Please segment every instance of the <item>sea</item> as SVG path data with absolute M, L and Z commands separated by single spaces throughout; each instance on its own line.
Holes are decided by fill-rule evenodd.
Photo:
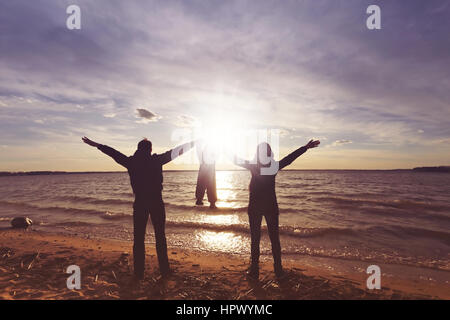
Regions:
M 440 279 L 450 279 L 450 174 L 408 171 L 312 170 L 288 170 L 277 173 L 276 188 L 280 211 L 280 231 L 283 259 L 294 259 L 322 258 L 323 263 L 351 261 L 358 264 L 360 271 L 373 264 L 393 265 L 402 273 L 407 267 L 419 270 L 434 270 Z M 31 218 L 34 223 L 33 229 L 75 235 L 87 238 L 117 239 L 131 242 L 133 238 L 132 215 L 133 196 L 127 172 L 95 173 L 0 177 L 0 228 L 8 228 L 13 217 L 24 216 Z M 210 209 L 205 195 L 205 206 L 195 206 L 195 191 L 197 171 L 165 171 L 163 197 L 166 207 L 166 232 L 169 247 L 216 253 L 239 255 L 248 260 L 250 249 L 250 238 L 247 212 L 249 175 L 248 171 L 217 171 L 216 175 L 218 196 L 217 209 Z M 263 259 L 271 259 L 271 247 L 264 221 L 263 223 L 261 246 Z M 146 240 L 150 244 L 154 243 L 153 229 L 149 221 Z

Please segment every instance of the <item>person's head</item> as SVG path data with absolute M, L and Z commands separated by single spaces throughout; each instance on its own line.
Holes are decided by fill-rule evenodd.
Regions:
M 152 145 L 151 141 L 150 141 L 146 138 L 145 138 L 138 143 L 138 147 L 137 152 L 144 154 L 151 154 L 152 150 Z
M 270 164 L 271 159 L 274 156 L 272 150 L 270 146 L 267 142 L 263 142 L 258 145 L 256 150 L 255 159 L 257 159 L 257 163 L 261 164 L 266 165 Z

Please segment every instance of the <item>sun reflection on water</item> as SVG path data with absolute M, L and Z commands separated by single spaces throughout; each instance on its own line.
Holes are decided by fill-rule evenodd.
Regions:
M 199 222 L 210 224 L 225 225 L 230 225 L 237 224 L 241 223 L 241 222 L 238 216 L 234 215 L 225 214 L 223 215 L 203 215 L 199 217 Z
M 205 248 L 206 250 L 226 252 L 235 253 L 242 253 L 245 249 L 247 244 L 243 237 L 232 232 L 225 232 L 203 231 L 197 231 L 195 237 L 200 243 L 200 247 Z
M 202 248 L 209 251 L 216 251 L 234 253 L 239 253 L 246 252 L 248 248 L 248 240 L 244 239 L 244 236 L 236 234 L 230 231 L 221 231 L 197 230 L 194 235 L 197 242 L 198 247 Z M 229 171 L 216 171 L 216 181 L 218 201 L 216 204 L 219 208 L 235 208 L 239 207 L 238 196 L 236 188 L 237 182 L 234 173 Z M 215 214 L 204 214 L 197 216 L 197 221 L 204 224 L 220 226 L 242 225 L 243 221 L 241 216 L 237 214 Z
M 236 207 L 236 202 L 237 194 L 235 190 L 235 183 L 233 180 L 233 172 L 227 171 L 217 171 L 216 174 L 216 179 L 217 193 L 218 199 L 217 206 L 221 207 L 230 208 Z

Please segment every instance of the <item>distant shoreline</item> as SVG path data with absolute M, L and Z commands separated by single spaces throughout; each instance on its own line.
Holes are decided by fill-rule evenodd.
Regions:
M 438 166 L 436 167 L 418 167 L 413 169 L 414 171 L 421 172 L 437 172 L 446 173 L 450 173 L 450 166 Z
M 50 175 L 62 175 L 85 174 L 101 174 L 122 173 L 126 173 L 126 171 L 79 171 L 81 172 L 73 171 L 74 172 L 68 171 L 20 171 L 18 172 L 0 172 L 0 177 L 7 176 L 27 176 Z M 435 167 L 418 167 L 411 169 L 289 169 L 284 171 L 404 171 L 427 172 L 439 172 L 450 173 L 450 166 L 439 166 Z M 164 170 L 164 172 L 195 172 L 198 170 Z M 229 170 L 216 170 L 219 171 L 246 171 L 241 169 L 231 169 Z

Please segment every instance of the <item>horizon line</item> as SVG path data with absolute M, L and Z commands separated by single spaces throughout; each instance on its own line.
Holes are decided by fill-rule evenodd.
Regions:
M 117 173 L 127 173 L 127 171 L 62 171 L 40 170 L 35 171 L 0 171 L 0 176 L 15 175 L 41 175 L 64 174 L 94 174 Z M 429 168 L 450 168 L 450 166 L 432 166 L 430 167 L 425 167 L 404 168 L 388 169 L 286 169 L 282 171 L 414 171 L 414 169 Z M 199 169 L 169 169 L 167 170 L 163 170 L 163 172 L 197 172 Z M 215 171 L 246 171 L 248 170 L 242 169 L 218 169 Z

